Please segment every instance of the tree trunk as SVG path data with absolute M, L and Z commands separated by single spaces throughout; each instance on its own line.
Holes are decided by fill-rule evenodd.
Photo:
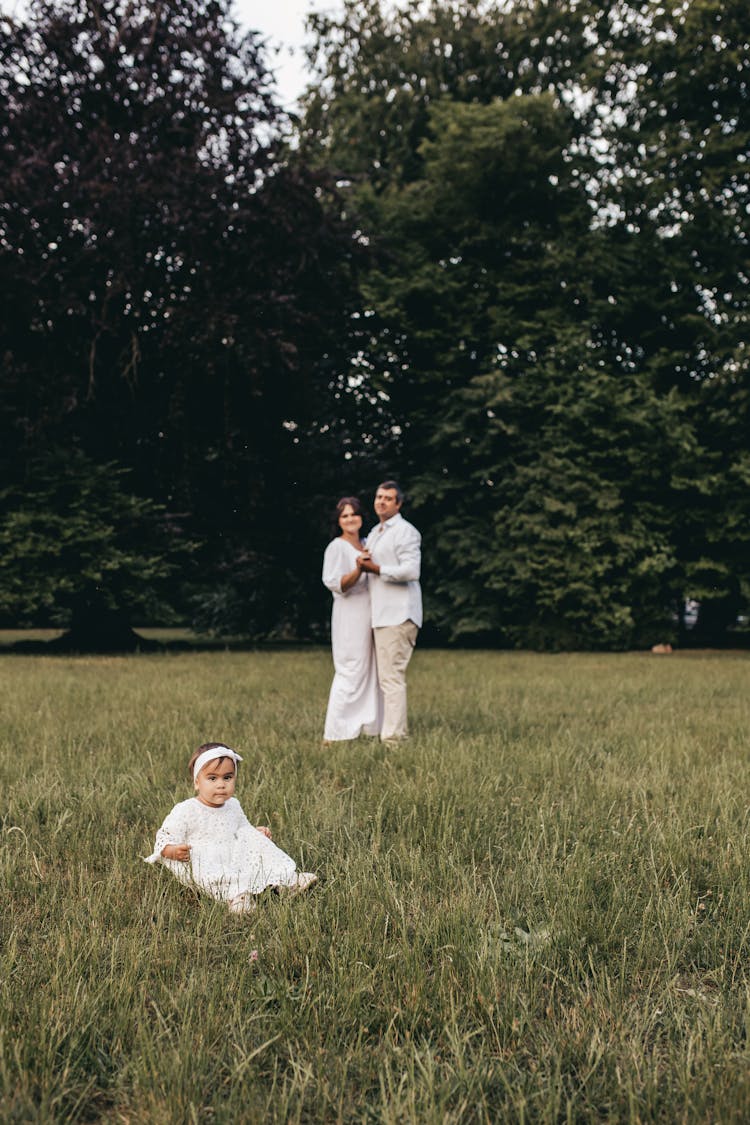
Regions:
M 139 636 L 132 628 L 127 617 L 122 611 L 110 609 L 94 599 L 87 598 L 80 601 L 74 606 L 70 628 L 61 636 L 45 645 L 46 651 L 78 653 L 100 653 L 154 651 L 160 648 L 158 643 Z

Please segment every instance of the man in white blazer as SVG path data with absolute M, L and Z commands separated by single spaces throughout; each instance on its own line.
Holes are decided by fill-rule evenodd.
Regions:
M 378 486 L 374 503 L 375 512 L 380 521 L 367 538 L 367 551 L 360 557 L 362 569 L 368 572 L 378 677 L 383 696 L 384 710 L 381 738 L 385 742 L 395 742 L 408 737 L 406 671 L 422 622 L 422 601 L 419 581 L 421 564 L 421 537 L 417 529 L 400 515 L 403 495 L 396 481 L 388 480 Z

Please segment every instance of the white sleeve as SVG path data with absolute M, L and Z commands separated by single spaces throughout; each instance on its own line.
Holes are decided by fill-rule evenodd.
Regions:
M 237 822 L 235 829 L 235 834 L 241 829 L 245 827 L 254 827 L 249 821 L 238 799 L 236 798 L 231 798 L 235 815 Z
M 396 564 L 385 564 L 380 566 L 380 577 L 386 581 L 394 583 L 405 583 L 419 580 L 421 567 L 421 534 L 411 525 L 401 526 L 399 538 L 394 544 L 394 550 L 397 560 Z
M 157 832 L 154 851 L 145 861 L 150 863 L 154 863 L 163 859 L 162 852 L 166 846 L 174 844 L 179 845 L 187 842 L 188 832 L 188 819 L 186 811 L 182 805 L 177 805 L 170 812 Z
M 332 593 L 345 594 L 341 587 L 341 579 L 347 572 L 346 561 L 338 540 L 334 540 L 329 543 L 324 555 L 322 578 L 323 583 Z

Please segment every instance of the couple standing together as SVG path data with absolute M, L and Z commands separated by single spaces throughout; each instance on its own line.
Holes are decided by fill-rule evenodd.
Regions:
M 398 484 L 390 479 L 378 486 L 373 507 L 380 522 L 363 542 L 361 535 L 363 521 L 361 503 L 354 497 L 342 497 L 335 509 L 341 534 L 326 547 L 323 566 L 323 583 L 333 594 L 331 634 L 335 674 L 330 693 L 323 739 L 328 742 L 357 738 L 361 733 L 380 737 L 384 742 L 396 742 L 407 737 L 406 670 L 423 620 L 420 584 L 421 535 L 400 513 L 403 496 Z

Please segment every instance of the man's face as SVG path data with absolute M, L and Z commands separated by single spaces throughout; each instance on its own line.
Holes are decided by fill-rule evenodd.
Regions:
M 376 514 L 381 522 L 385 522 L 397 513 L 401 507 L 401 503 L 397 498 L 397 491 L 394 489 L 381 489 L 379 488 L 376 493 L 374 504 L 374 509 Z

